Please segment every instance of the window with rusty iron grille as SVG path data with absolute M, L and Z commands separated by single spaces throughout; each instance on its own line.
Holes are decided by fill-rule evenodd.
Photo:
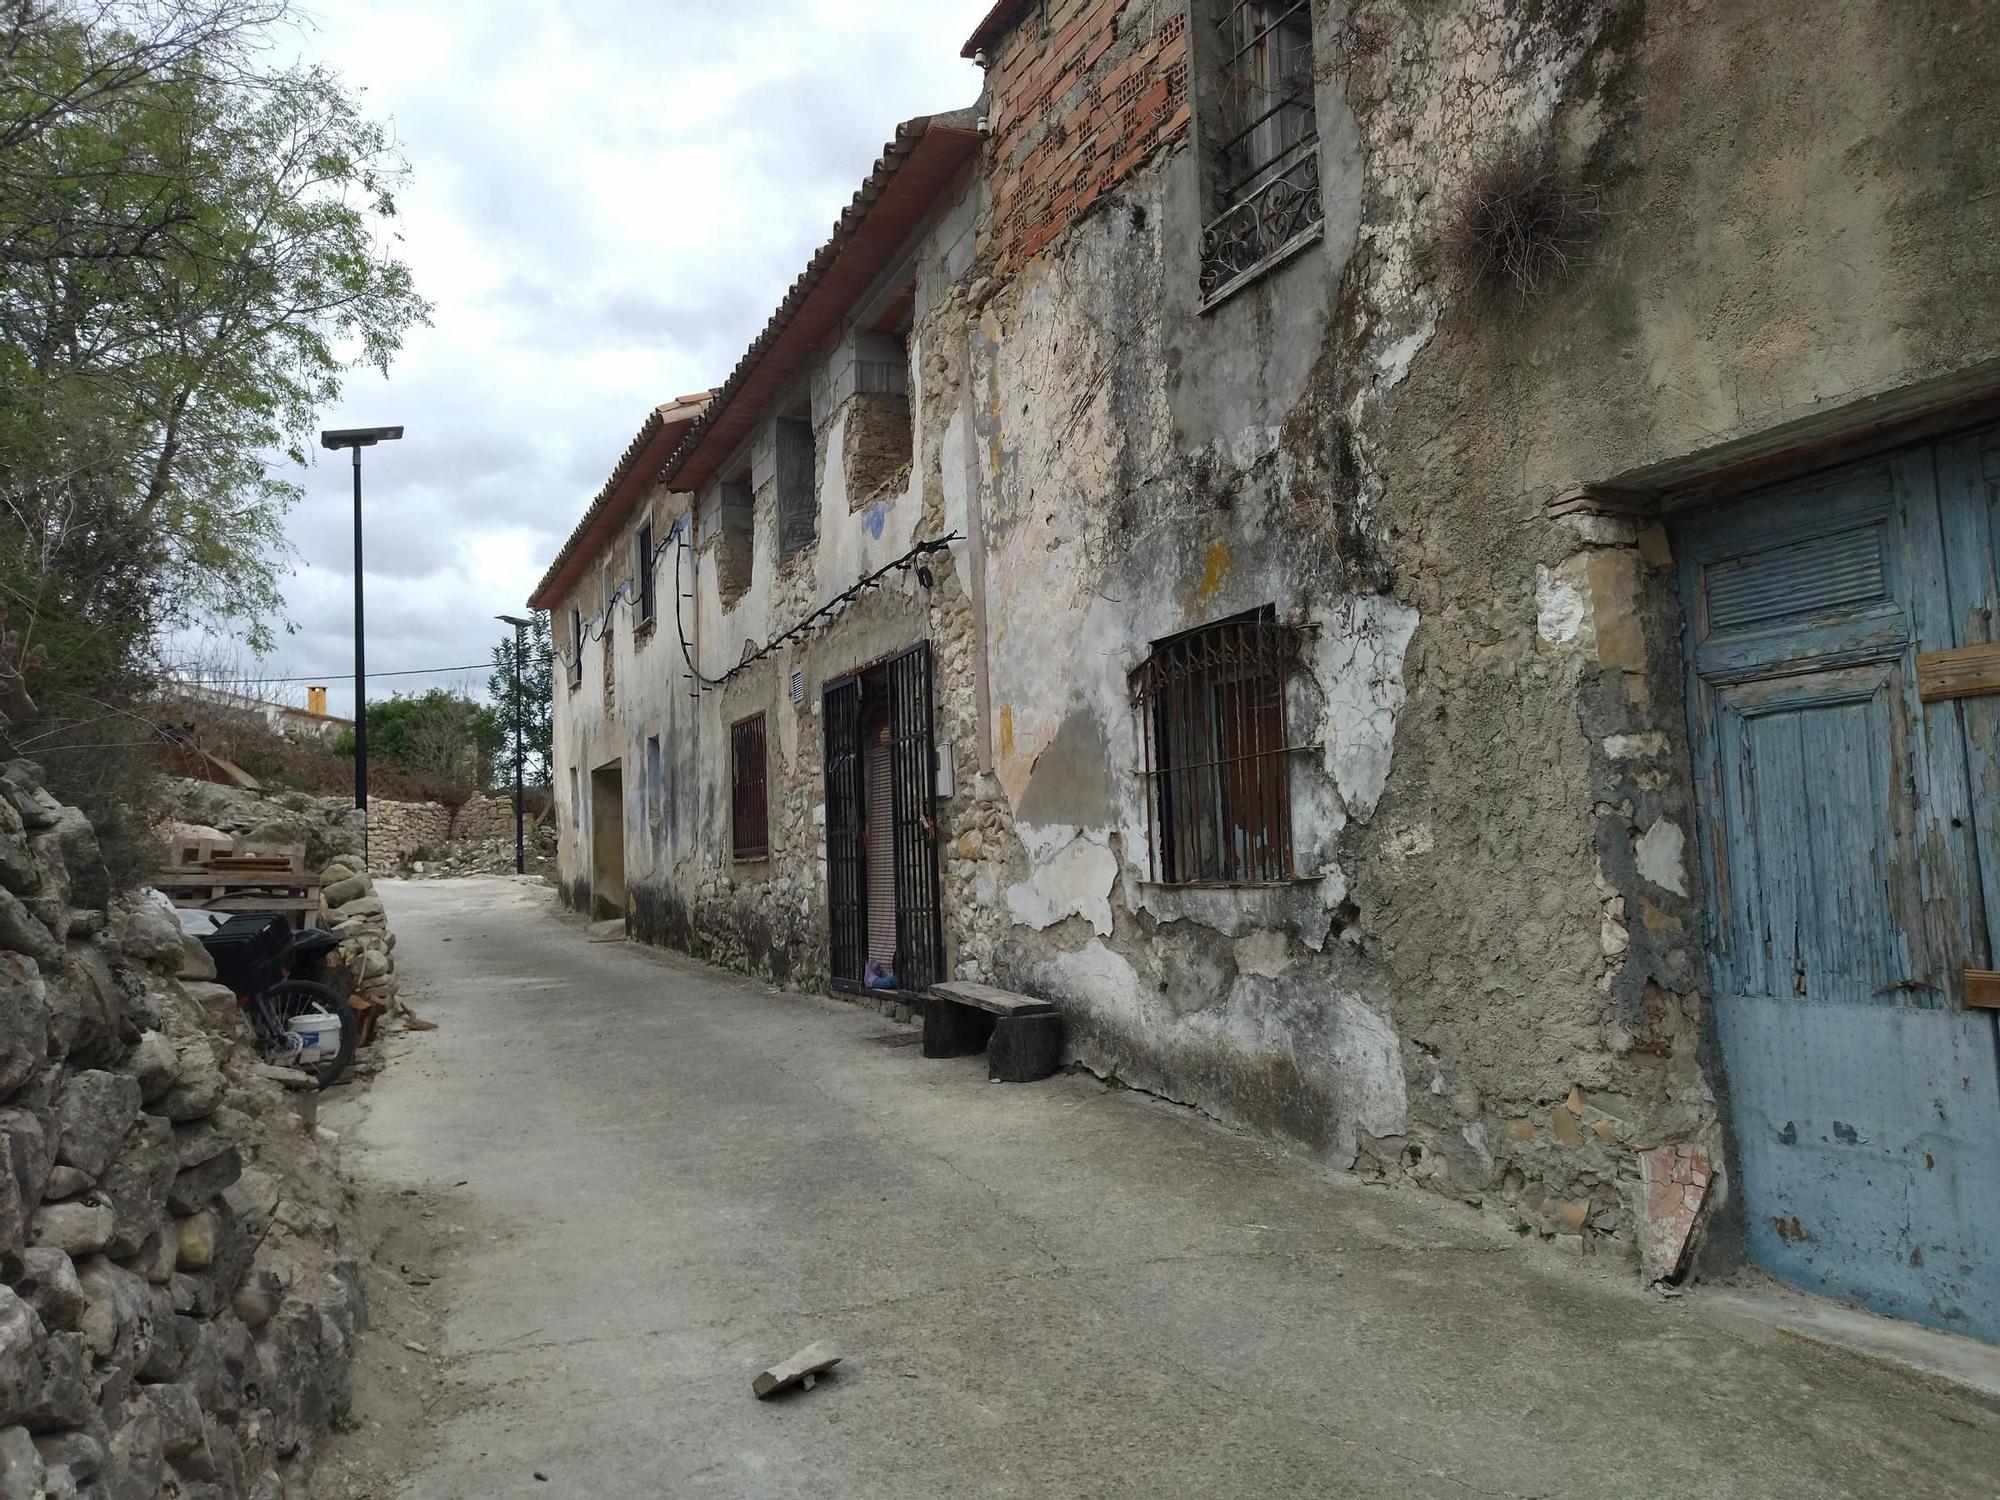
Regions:
M 768 852 L 768 818 L 765 716 L 759 712 L 732 725 L 732 850 L 737 859 L 763 858 Z
M 1201 290 L 1205 302 L 1221 298 L 1290 254 L 1321 226 L 1323 215 L 1314 97 L 1313 40 L 1310 0 L 1213 0 L 1219 32 L 1213 40 L 1216 74 L 1213 88 L 1216 126 L 1212 133 L 1217 212 L 1203 230 Z
M 1275 610 L 1267 607 L 1164 639 L 1130 679 L 1144 747 L 1151 879 L 1167 885 L 1242 885 L 1289 881 L 1294 875 L 1288 744 L 1284 707 L 1285 683 L 1300 658 L 1297 631 L 1275 619 Z
M 570 654 L 568 662 L 568 679 L 571 686 L 581 685 L 583 673 L 582 655 L 584 639 L 582 616 L 579 608 L 572 607 L 569 616 L 569 638 Z

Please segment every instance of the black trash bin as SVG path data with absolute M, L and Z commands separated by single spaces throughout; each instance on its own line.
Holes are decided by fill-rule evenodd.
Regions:
M 210 933 L 199 938 L 217 965 L 217 981 L 241 996 L 258 995 L 284 977 L 284 966 L 293 935 L 288 919 L 281 913 L 241 913 L 231 916 Z

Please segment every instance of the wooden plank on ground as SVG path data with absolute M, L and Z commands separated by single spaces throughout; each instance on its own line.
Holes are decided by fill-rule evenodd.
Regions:
M 790 1358 L 759 1373 L 753 1378 L 753 1394 L 761 1400 L 801 1384 L 810 1385 L 817 1377 L 841 1363 L 842 1357 L 833 1353 L 823 1342 L 815 1342 Z

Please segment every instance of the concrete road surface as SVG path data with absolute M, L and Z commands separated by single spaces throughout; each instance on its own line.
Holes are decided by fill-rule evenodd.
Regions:
M 1076 1075 L 1020 1087 L 987 1083 L 982 1059 L 925 1061 L 906 1029 L 858 1007 L 781 993 L 653 951 L 587 942 L 531 888 L 498 879 L 385 886 L 410 994 L 443 1029 L 415 1040 L 370 1095 L 347 1160 L 364 1175 L 457 1191 L 469 1244 L 450 1275 L 445 1359 L 461 1412 L 418 1434 L 423 1466 L 401 1493 L 430 1500 L 662 1497 L 936 1497 L 1993 1496 L 2000 1493 L 2000 1402 L 1778 1330 L 1703 1293 L 1670 1301 L 1639 1289 L 1627 1273 L 1517 1238 L 1500 1217 L 1354 1182 L 1180 1109 Z M 818 1339 L 847 1358 L 816 1390 L 763 1404 L 750 1397 L 752 1374 Z

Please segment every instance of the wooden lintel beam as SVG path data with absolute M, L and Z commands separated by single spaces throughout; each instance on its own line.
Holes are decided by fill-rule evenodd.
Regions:
M 1546 503 L 1546 513 L 1552 518 L 1574 514 L 1588 514 L 1626 516 L 1651 516 L 1657 514 L 1659 507 L 1657 497 L 1646 491 L 1624 490 L 1600 485 L 1582 485 L 1560 493 Z

